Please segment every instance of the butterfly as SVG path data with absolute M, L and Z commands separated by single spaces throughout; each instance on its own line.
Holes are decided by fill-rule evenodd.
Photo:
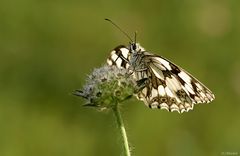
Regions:
M 127 46 L 122 45 L 118 46 L 112 50 L 110 55 L 107 60 L 107 64 L 110 66 L 115 66 L 120 69 L 123 68 L 127 69 L 133 78 L 137 83 L 141 82 L 141 89 L 137 92 L 135 96 L 140 100 L 144 102 L 149 108 L 165 109 L 171 112 L 176 111 L 180 113 L 187 112 L 193 109 L 194 105 L 200 103 L 209 103 L 215 98 L 213 93 L 205 86 L 199 81 L 186 71 L 182 68 L 173 63 L 165 58 L 147 51 L 138 43 L 134 42 L 129 42 L 131 43 Z

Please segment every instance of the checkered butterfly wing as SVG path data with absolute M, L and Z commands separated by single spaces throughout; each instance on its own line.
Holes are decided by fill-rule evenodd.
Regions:
M 112 50 L 110 55 L 108 59 L 107 60 L 107 64 L 110 65 L 114 65 L 118 67 L 119 68 L 123 68 L 128 69 L 130 65 L 131 54 L 132 54 L 130 50 L 126 47 L 124 45 L 120 45 L 118 46 Z
M 124 68 L 128 69 L 131 65 L 131 69 L 133 69 L 133 76 L 136 81 L 144 83 L 144 86 L 136 95 L 138 99 L 143 101 L 148 107 L 153 108 L 165 109 L 169 111 L 178 111 L 179 113 L 186 112 L 193 109 L 194 104 L 201 103 L 207 103 L 213 100 L 214 96 L 211 91 L 195 78 L 185 71 L 185 70 L 166 59 L 160 56 L 152 54 L 146 51 L 140 46 L 134 50 L 130 50 L 134 44 L 131 44 L 129 48 L 122 46 L 118 46 L 112 51 L 110 56 L 107 60 L 108 65 L 114 65 L 120 68 Z

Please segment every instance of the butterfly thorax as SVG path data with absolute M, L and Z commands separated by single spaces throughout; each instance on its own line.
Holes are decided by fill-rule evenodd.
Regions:
M 132 67 L 131 71 L 132 69 L 135 73 L 137 71 L 141 71 L 145 69 L 146 69 L 146 62 L 144 60 L 145 53 L 145 49 L 142 46 L 141 47 L 139 43 L 132 43 L 129 45 L 129 49 L 130 53 L 131 54 L 129 64 L 130 62 L 130 67 Z

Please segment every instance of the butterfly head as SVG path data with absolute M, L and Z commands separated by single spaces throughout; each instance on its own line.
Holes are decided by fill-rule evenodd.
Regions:
M 135 53 L 136 52 L 141 52 L 146 50 L 141 46 L 140 45 L 139 43 L 133 42 L 131 43 L 130 44 L 129 48 L 131 52 Z

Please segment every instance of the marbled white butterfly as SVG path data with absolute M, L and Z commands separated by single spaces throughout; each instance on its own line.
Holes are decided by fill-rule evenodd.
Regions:
M 213 93 L 205 86 L 199 81 L 190 74 L 180 67 L 176 65 L 170 61 L 160 56 L 151 53 L 147 51 L 137 43 L 130 38 L 131 42 L 128 46 L 121 45 L 115 48 L 111 53 L 107 60 L 107 64 L 111 66 L 115 66 L 119 68 L 123 68 L 128 69 L 131 74 L 136 81 L 137 82 L 142 82 L 143 86 L 136 94 L 137 98 L 142 101 L 150 108 L 154 108 L 165 109 L 169 111 L 176 111 L 180 113 L 187 112 L 193 109 L 194 104 L 203 103 L 209 103 L 215 98 Z M 109 21 L 116 26 L 113 22 L 109 20 Z M 121 29 L 117 26 L 121 31 Z M 126 34 L 125 32 L 122 33 Z

